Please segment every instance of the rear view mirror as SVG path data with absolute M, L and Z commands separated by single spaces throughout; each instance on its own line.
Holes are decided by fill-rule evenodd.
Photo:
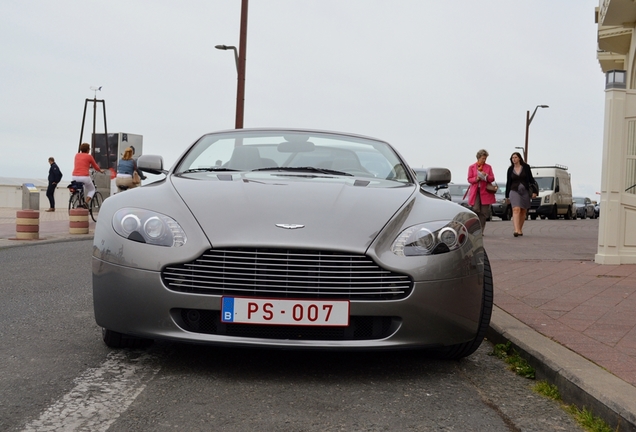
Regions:
M 278 152 L 285 153 L 313 152 L 314 151 L 315 146 L 312 142 L 306 141 L 293 141 L 291 142 L 284 142 L 280 143 L 277 147 Z

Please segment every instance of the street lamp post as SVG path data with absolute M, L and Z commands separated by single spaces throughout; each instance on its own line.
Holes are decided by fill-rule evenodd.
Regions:
M 527 154 L 528 156 L 528 143 L 529 127 L 535 115 L 538 108 L 549 108 L 549 106 L 547 105 L 538 105 L 537 104 L 531 116 L 529 111 L 527 111 L 526 121 L 525 142 L 525 149 L 524 153 L 525 163 L 528 163 Z
M 239 69 L 239 65 L 238 52 L 236 47 L 234 46 L 220 45 L 216 45 L 215 48 L 221 50 L 233 50 L 234 52 L 237 74 L 238 74 Z
M 239 51 L 235 46 L 217 45 L 214 47 L 221 50 L 226 50 L 230 49 L 234 51 L 237 70 L 237 99 L 236 108 L 235 129 L 243 129 L 245 91 L 245 77 L 246 55 L 247 22 L 248 12 L 248 0 L 242 0 L 241 15 L 240 32 Z

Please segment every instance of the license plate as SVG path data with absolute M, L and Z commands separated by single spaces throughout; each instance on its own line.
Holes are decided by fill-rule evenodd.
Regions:
M 529 208 L 528 213 L 536 213 L 536 209 L 530 209 Z
M 247 298 L 239 297 L 222 297 L 222 308 L 221 321 L 228 323 L 257 324 L 286 325 L 313 326 L 349 326 L 349 301 L 331 301 Z

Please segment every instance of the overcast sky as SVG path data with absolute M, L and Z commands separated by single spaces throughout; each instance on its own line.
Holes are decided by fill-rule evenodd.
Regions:
M 246 66 L 245 127 L 303 127 L 358 133 L 390 141 L 413 167 L 443 166 L 451 169 L 454 183 L 462 183 L 478 149 L 486 148 L 498 182 L 505 184 L 505 173 L 515 147 L 524 145 L 526 112 L 543 103 L 551 108 L 538 110 L 529 130 L 529 161 L 531 165 L 568 165 L 575 194 L 599 200 L 604 107 L 604 78 L 596 58 L 597 32 L 593 11 L 599 0 L 450 0 L 252 0 L 249 5 Z M 205 133 L 234 127 L 237 78 L 233 52 L 213 49 L 216 44 L 239 45 L 240 0 L 168 0 L 49 1 L 3 0 L 0 4 L 0 177 L 47 178 L 49 156 L 54 156 L 68 181 L 79 142 L 85 99 L 95 97 L 90 86 L 103 86 L 96 98 L 105 100 L 108 131 L 143 135 L 144 154 L 160 154 L 170 167 L 189 144 Z M 83 140 L 90 142 L 92 107 L 90 103 Z M 104 132 L 100 104 L 96 132 Z

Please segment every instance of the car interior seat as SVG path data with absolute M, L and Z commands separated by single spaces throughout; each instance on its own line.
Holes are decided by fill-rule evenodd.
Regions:
M 234 148 L 232 155 L 226 166 L 231 169 L 242 170 L 250 170 L 265 167 L 258 148 L 249 146 L 242 145 Z
M 338 171 L 349 172 L 361 172 L 365 173 L 368 172 L 361 164 L 357 156 L 353 153 L 342 153 L 335 158 L 332 164 L 331 168 Z

